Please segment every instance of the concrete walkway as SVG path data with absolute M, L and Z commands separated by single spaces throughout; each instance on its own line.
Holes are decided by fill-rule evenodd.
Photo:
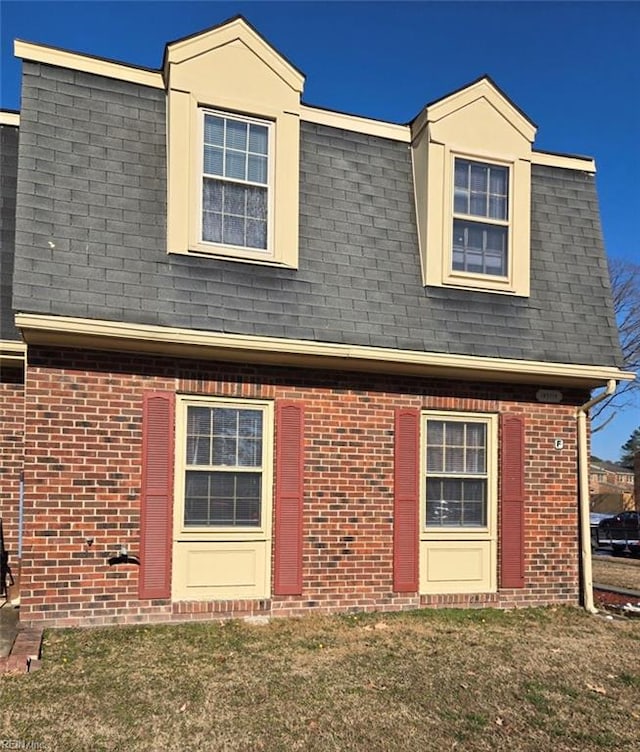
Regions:
M 10 654 L 18 631 L 19 609 L 8 603 L 6 603 L 0 607 L 0 658 L 7 658 Z

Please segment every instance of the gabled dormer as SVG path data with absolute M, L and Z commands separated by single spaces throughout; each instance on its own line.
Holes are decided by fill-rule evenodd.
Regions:
M 168 96 L 168 253 L 198 253 L 296 268 L 298 261 L 299 143 L 300 99 L 305 77 L 257 33 L 243 18 L 238 17 L 209 30 L 168 44 L 165 51 L 163 74 Z
M 482 290 L 528 297 L 530 288 L 530 248 L 531 156 L 536 127 L 487 76 L 428 105 L 411 124 L 415 191 L 423 280 L 424 285 Z

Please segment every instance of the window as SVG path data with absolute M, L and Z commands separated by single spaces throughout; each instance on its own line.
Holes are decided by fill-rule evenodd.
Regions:
M 192 404 L 187 406 L 186 425 L 184 504 L 184 527 L 260 528 L 263 516 L 264 456 L 263 442 L 264 422 L 263 409 L 224 405 L 217 406 Z
M 452 270 L 505 277 L 508 273 L 508 197 L 509 171 L 507 167 L 455 158 Z
M 266 251 L 268 247 L 269 165 L 269 149 L 270 127 L 267 123 L 205 111 L 203 130 L 202 226 L 202 240 L 206 242 Z
M 419 557 L 420 589 L 421 593 L 451 593 L 494 592 L 497 586 L 497 566 L 498 416 L 471 412 L 430 411 L 423 414 L 421 428 L 422 454 L 420 553 Z
M 241 18 L 167 45 L 164 80 L 167 88 L 167 253 L 195 255 L 202 259 L 207 256 L 245 263 L 297 268 L 299 236 L 300 116 L 304 77 Z
M 427 106 L 411 125 L 413 170 L 423 283 L 427 286 L 463 289 L 524 297 L 530 295 L 531 177 L 532 145 L 537 127 L 486 77 Z
M 426 505 L 425 520 L 427 528 L 487 528 L 488 476 L 487 444 L 488 440 L 486 421 L 426 419 Z

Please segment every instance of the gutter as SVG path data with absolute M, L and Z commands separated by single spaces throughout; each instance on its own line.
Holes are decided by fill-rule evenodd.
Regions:
M 581 550 L 581 581 L 585 610 L 592 614 L 599 613 L 594 604 L 592 572 L 590 518 L 589 471 L 587 424 L 588 411 L 597 404 L 613 394 L 616 389 L 617 383 L 615 379 L 609 379 L 603 393 L 589 400 L 577 409 L 578 466 L 579 470 L 578 490 Z

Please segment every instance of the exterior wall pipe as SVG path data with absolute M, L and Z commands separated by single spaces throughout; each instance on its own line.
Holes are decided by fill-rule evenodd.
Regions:
M 594 603 L 593 591 L 591 550 L 590 509 L 589 480 L 589 462 L 587 424 L 587 414 L 591 408 L 614 393 L 617 385 L 616 379 L 612 379 L 607 382 L 605 391 L 582 405 L 577 410 L 578 465 L 579 469 L 578 488 L 581 552 L 582 589 L 585 609 L 591 613 L 597 613 Z

